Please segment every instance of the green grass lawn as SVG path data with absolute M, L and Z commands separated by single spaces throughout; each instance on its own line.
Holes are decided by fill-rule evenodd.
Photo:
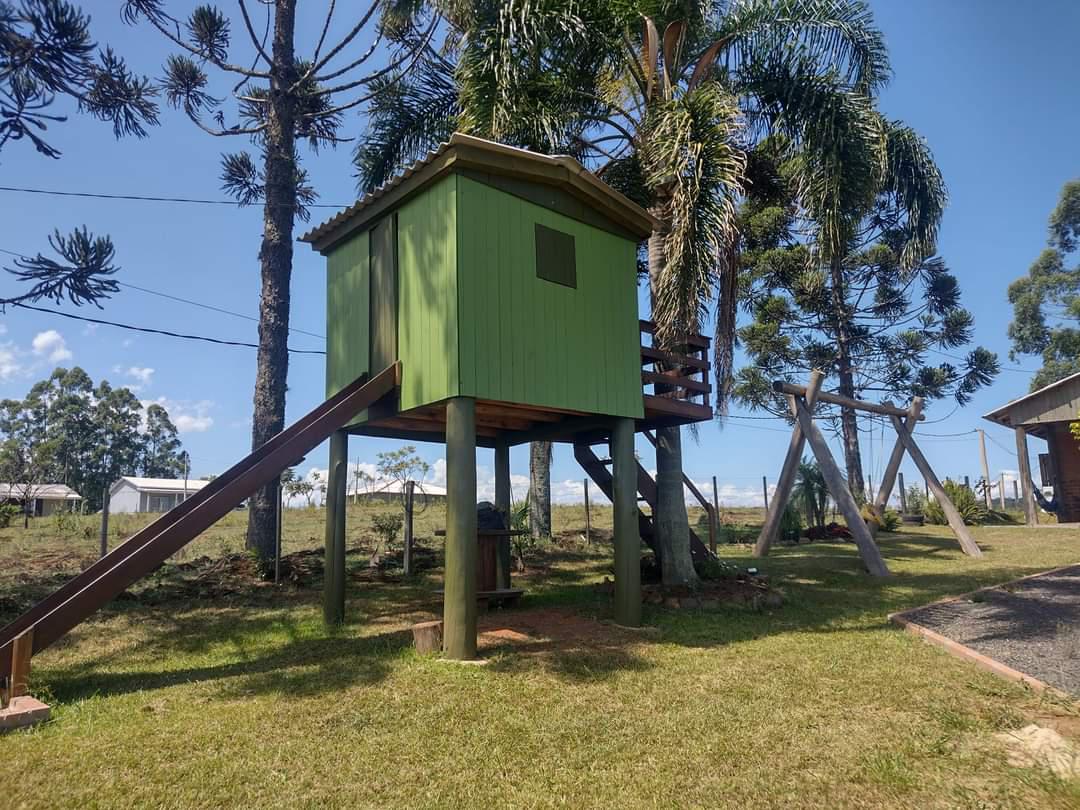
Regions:
M 767 572 L 789 597 L 783 608 L 759 614 L 740 609 L 673 612 L 647 606 L 645 616 L 656 632 L 628 635 L 598 624 L 596 637 L 563 644 L 505 644 L 489 649 L 489 666 L 478 668 L 417 656 L 402 629 L 437 610 L 438 568 L 405 583 L 367 577 L 363 554 L 350 555 L 348 624 L 329 634 L 321 625 L 318 588 L 258 587 L 219 601 L 121 601 L 34 661 L 32 691 L 53 705 L 53 721 L 36 729 L 0 737 L 0 807 L 531 807 L 1080 807 L 1080 786 L 1038 770 L 1009 767 L 992 734 L 1039 719 L 1075 736 L 1080 724 L 1077 709 L 986 674 L 886 624 L 886 614 L 951 594 L 1080 560 L 1080 532 L 977 528 L 973 534 L 987 552 L 982 560 L 964 558 L 946 531 L 932 527 L 879 538 L 894 577 L 877 582 L 862 574 L 851 544 L 823 543 L 775 550 L 768 560 L 752 560 L 745 545 L 722 548 L 723 557 Z M 542 548 L 521 581 L 530 593 L 520 610 L 545 609 L 606 620 L 610 604 L 592 585 L 610 573 L 610 546 L 580 543 L 582 510 L 559 509 L 555 521 L 562 543 Z M 38 528 L 0 531 L 0 588 L 32 589 L 67 574 L 59 549 L 87 556 L 97 541 Z M 207 534 L 187 556 L 238 549 L 243 516 L 237 514 Z M 321 543 L 320 513 L 289 515 L 286 552 Z M 365 506 L 350 515 L 350 544 L 364 544 Z M 417 533 L 428 536 L 442 516 L 432 508 Z M 593 524 L 610 529 L 610 511 L 597 509 Z M 31 565 L 53 554 L 52 568 Z M 516 610 L 492 617 L 512 623 Z

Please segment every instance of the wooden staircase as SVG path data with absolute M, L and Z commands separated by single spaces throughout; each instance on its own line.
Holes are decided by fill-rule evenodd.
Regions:
M 574 443 L 575 458 L 590 478 L 610 500 L 613 500 L 613 476 L 609 469 L 610 459 L 597 456 L 591 445 L 584 443 Z M 646 503 L 655 515 L 657 501 L 657 487 L 655 481 L 640 463 L 636 461 L 638 501 Z M 638 512 L 639 530 L 642 540 L 659 556 L 655 536 L 654 520 L 639 507 Z M 696 563 L 716 558 L 691 527 L 690 533 L 691 556 Z M 702 503 L 710 517 L 710 526 L 716 525 L 711 504 Z M 701 496 L 685 476 L 683 480 L 690 484 L 694 493 Z
M 282 472 L 352 420 L 359 413 L 392 392 L 400 381 L 400 364 L 396 364 L 370 378 L 364 375 L 267 442 L 184 502 L 145 527 L 0 631 L 0 684 L 5 698 L 17 698 L 24 689 L 31 656 L 48 647 L 140 578 L 147 575 L 260 488 L 272 482 Z

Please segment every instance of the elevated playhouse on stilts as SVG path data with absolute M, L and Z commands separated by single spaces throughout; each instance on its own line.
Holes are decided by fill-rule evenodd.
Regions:
M 652 519 L 638 508 L 641 500 L 656 508 L 656 484 L 634 456 L 634 433 L 710 419 L 708 340 L 697 335 L 676 353 L 651 347 L 652 324 L 639 320 L 637 305 L 637 246 L 654 228 L 651 216 L 567 157 L 549 157 L 458 134 L 390 182 L 303 237 L 327 257 L 327 401 L 228 470 L 189 499 L 130 538 L 0 631 L 0 672 L 4 723 L 38 720 L 48 710 L 26 697 L 31 658 L 145 575 L 327 438 L 332 440 L 326 539 L 325 615 L 331 623 L 344 617 L 346 458 L 349 435 L 446 442 L 448 480 L 444 612 L 444 655 L 462 660 L 476 656 L 477 605 L 476 447 L 494 447 L 497 507 L 510 507 L 509 447 L 536 440 L 574 443 L 575 457 L 615 505 L 615 620 L 630 627 L 640 623 L 640 542 L 652 543 Z M 710 552 L 692 533 L 692 552 L 699 559 Z M 505 559 L 497 576 L 508 585 L 509 564 Z M 593 449 L 608 444 L 602 457 Z

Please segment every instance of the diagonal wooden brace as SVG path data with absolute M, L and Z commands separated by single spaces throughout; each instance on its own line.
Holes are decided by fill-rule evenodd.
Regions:
M 765 556 L 776 537 L 781 517 L 787 505 L 805 444 L 805 436 L 797 419 L 797 410 L 794 396 L 789 396 L 788 400 L 792 415 L 796 420 L 783 466 L 771 503 L 767 509 L 766 518 L 754 548 L 754 556 Z M 824 380 L 824 373 L 814 370 L 808 383 L 805 397 L 808 407 L 812 410 L 818 393 Z
M 847 526 L 853 537 L 863 561 L 871 575 L 880 577 L 889 576 L 889 570 L 877 546 L 872 537 L 849 488 L 829 450 L 826 440 L 814 423 L 810 412 L 802 398 L 796 396 L 795 401 L 799 423 L 816 458 L 831 495 L 844 516 Z
M 889 416 L 892 424 L 909 455 L 923 476 L 929 488 L 944 511 L 949 524 L 957 538 L 964 553 L 974 557 L 982 557 L 982 552 L 971 536 L 960 515 L 945 492 L 944 488 L 903 422 L 897 416 Z
M 904 453 L 904 444 L 898 436 L 883 475 L 874 505 L 874 511 L 880 517 L 884 514 Z M 912 402 L 905 422 L 908 432 L 913 431 L 918 422 L 922 411 L 923 401 L 922 397 L 915 397 Z M 884 403 L 890 405 L 893 403 Z

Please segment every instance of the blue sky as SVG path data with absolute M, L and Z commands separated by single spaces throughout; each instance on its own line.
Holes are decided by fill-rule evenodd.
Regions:
M 944 219 L 939 250 L 961 282 L 965 304 L 975 315 L 977 342 L 997 352 L 1008 369 L 967 407 L 954 411 L 952 401 L 931 404 L 928 423 L 921 445 L 940 475 L 979 477 L 977 438 L 971 429 L 988 428 L 991 475 L 1016 469 L 1012 434 L 982 421 L 980 414 L 1026 392 L 1034 358 L 1008 361 L 1006 286 L 1026 269 L 1045 244 L 1047 219 L 1064 181 L 1080 175 L 1076 138 L 1080 123 L 1074 84 L 1074 34 L 1080 27 L 1080 6 L 1067 1 L 1016 6 L 1013 2 L 874 2 L 876 17 L 888 40 L 895 77 L 881 100 L 885 113 L 917 128 L 929 141 L 949 186 L 951 202 Z M 221 471 L 249 450 L 254 350 L 217 347 L 102 327 L 96 329 L 45 314 L 10 309 L 0 320 L 0 396 L 19 397 L 57 364 L 83 366 L 94 379 L 137 386 L 139 397 L 164 403 L 183 432 L 196 475 Z M 65 231 L 81 225 L 113 237 L 124 282 L 251 315 L 256 314 L 261 211 L 229 207 L 75 199 L 0 192 L 0 249 L 24 253 L 43 251 L 53 226 Z M 0 155 L 0 186 L 219 199 L 219 153 L 248 147 L 242 139 L 214 139 L 193 128 L 180 114 L 165 110 L 164 123 L 145 140 L 114 140 L 108 126 L 77 116 L 53 130 L 51 141 L 64 152 L 61 161 L 44 159 L 24 144 L 9 144 Z M 761 475 L 775 481 L 790 432 L 782 422 L 736 420 L 701 426 L 698 441 L 685 440 L 685 470 L 698 482 L 717 476 L 724 503 L 760 502 Z M 124 288 L 100 315 L 112 320 L 249 341 L 256 339 L 254 323 Z M 325 335 L 323 259 L 297 244 L 293 286 L 292 326 Z M 156 73 L 165 52 L 156 33 L 124 27 L 111 5 L 94 18 L 94 36 L 117 47 L 138 71 Z M 348 145 L 307 158 L 306 164 L 323 203 L 349 204 L 356 198 Z M 299 355 L 290 364 L 288 418 L 290 422 L 322 401 L 323 358 Z M 566 447 L 556 449 L 553 483 L 557 498 L 574 499 L 583 476 Z M 877 433 L 864 444 L 864 464 L 876 480 L 892 440 Z M 367 462 L 395 443 L 353 437 L 349 457 Z M 521 447 L 512 457 L 516 494 L 523 495 L 528 453 Z M 290 342 L 297 348 L 323 348 L 320 339 L 296 333 Z M 482 489 L 490 482 L 490 453 L 478 452 Z M 441 445 L 422 445 L 419 450 L 440 471 Z M 302 18 L 300 41 L 311 41 L 314 17 Z M 309 456 L 307 466 L 325 467 L 325 446 Z M 648 467 L 652 448 L 642 440 L 638 448 Z M 348 124 L 349 135 L 361 133 L 359 115 Z M 909 461 L 903 467 L 909 482 L 919 480 Z M 313 222 L 330 213 L 316 210 Z

